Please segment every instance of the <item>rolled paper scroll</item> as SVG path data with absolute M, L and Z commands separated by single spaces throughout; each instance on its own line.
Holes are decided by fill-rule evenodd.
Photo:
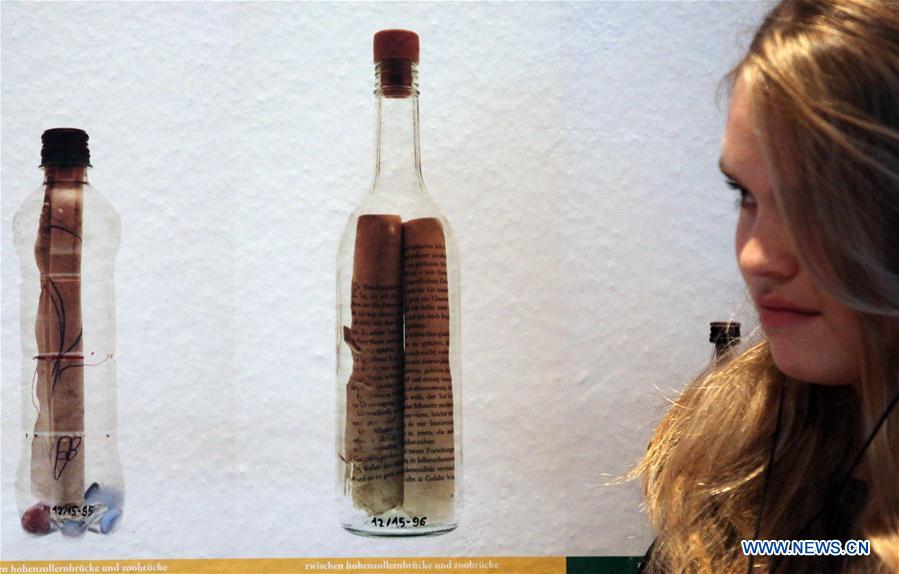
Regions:
M 354 505 L 372 515 L 380 514 L 401 505 L 403 501 L 403 333 L 402 296 L 402 222 L 398 215 L 363 215 L 358 219 L 355 244 L 351 300 L 352 328 L 344 327 L 344 338 L 353 353 L 353 369 L 347 385 L 345 446 L 346 482 L 351 491 Z
M 453 519 L 455 468 L 452 378 L 450 370 L 450 319 L 445 236 L 440 221 L 434 217 L 408 221 L 403 224 L 403 255 L 405 342 L 404 366 L 405 376 L 405 403 L 404 510 L 411 516 L 424 517 L 433 522 Z
M 81 279 L 83 187 L 78 183 L 67 182 L 54 184 L 51 180 L 47 185 L 35 248 L 35 255 L 40 274 L 41 287 L 35 329 L 38 353 L 35 380 L 35 391 L 38 413 L 32 442 L 31 479 L 33 494 L 40 500 L 50 506 L 82 505 L 84 501 L 84 405 Z

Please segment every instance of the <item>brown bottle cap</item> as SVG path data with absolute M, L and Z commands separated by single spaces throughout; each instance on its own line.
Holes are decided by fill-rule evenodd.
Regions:
M 417 34 L 411 31 L 398 29 L 390 29 L 377 32 L 374 37 L 374 60 L 376 63 L 383 60 L 407 60 L 418 63 L 419 59 L 419 38 Z
M 710 323 L 710 331 L 709 342 L 714 344 L 718 347 L 731 345 L 737 343 L 741 336 L 741 323 L 734 321 L 718 321 Z
M 41 166 L 52 165 L 90 165 L 90 154 L 88 146 L 89 135 L 81 129 L 73 128 L 53 128 L 45 131 L 42 135 Z

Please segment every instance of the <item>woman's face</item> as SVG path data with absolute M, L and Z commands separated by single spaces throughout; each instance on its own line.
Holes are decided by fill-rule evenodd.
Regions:
M 728 116 L 720 164 L 723 172 L 741 196 L 736 234 L 736 254 L 741 272 L 759 315 L 760 324 L 766 335 L 775 362 L 786 375 L 806 382 L 822 384 L 853 384 L 859 381 L 861 348 L 858 320 L 851 309 L 815 287 L 807 270 L 799 263 L 795 246 L 789 237 L 785 223 L 778 208 L 758 137 L 753 129 L 746 82 L 740 78 L 735 84 Z

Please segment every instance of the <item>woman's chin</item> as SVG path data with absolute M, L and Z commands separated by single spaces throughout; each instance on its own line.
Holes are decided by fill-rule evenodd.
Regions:
M 779 370 L 790 378 L 812 384 L 826 385 L 830 386 L 853 385 L 857 382 L 857 370 L 847 368 L 848 361 L 841 355 L 840 351 L 825 352 L 817 350 L 814 346 L 784 339 L 780 337 L 768 337 L 772 357 Z

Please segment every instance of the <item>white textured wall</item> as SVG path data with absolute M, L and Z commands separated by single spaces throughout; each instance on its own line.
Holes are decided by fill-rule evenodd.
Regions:
M 738 56 L 764 7 L 761 3 L 407 4 L 46 4 L 3 2 L 2 11 L 2 403 L 0 554 L 4 560 L 46 558 L 509 554 L 637 554 L 651 538 L 640 510 L 638 485 L 603 486 L 635 462 L 664 406 L 661 392 L 680 387 L 708 356 L 707 321 L 741 314 L 743 297 L 732 254 L 733 198 L 715 171 L 724 111 L 714 100 L 718 80 Z M 464 513 L 459 531 L 429 539 L 382 540 L 354 537 L 339 529 L 334 508 L 334 263 L 338 238 L 351 208 L 368 186 L 372 168 L 374 111 L 371 35 L 384 27 L 408 27 L 422 35 L 422 145 L 425 179 L 456 231 L 463 261 Z M 112 537 L 26 539 L 18 526 L 13 484 L 21 437 L 18 262 L 11 243 L 11 218 L 20 201 L 39 184 L 39 137 L 44 128 L 78 126 L 90 133 L 95 185 L 118 208 L 124 225 L 117 277 L 120 444 L 128 491 L 124 528 Z

